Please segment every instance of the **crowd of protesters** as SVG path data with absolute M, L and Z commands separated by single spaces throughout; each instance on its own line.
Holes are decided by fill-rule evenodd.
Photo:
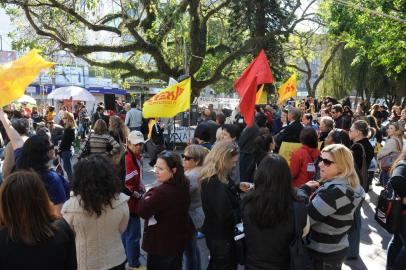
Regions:
M 166 126 L 160 118 L 148 125 L 136 103 L 124 104 L 117 100 L 115 110 L 110 113 L 100 103 L 92 115 L 80 101 L 71 109 L 61 104 L 57 111 L 51 106 L 40 113 L 37 107 L 6 108 L 0 110 L 3 183 L 0 188 L 0 269 L 142 269 L 141 248 L 147 253 L 146 268 L 152 270 L 201 270 L 202 260 L 197 239 L 204 237 L 210 254 L 208 269 L 237 269 L 239 263 L 247 269 L 289 269 L 293 262 L 291 245 L 297 237 L 303 240 L 311 269 L 340 269 L 344 261 L 359 258 L 362 202 L 377 177 L 375 184 L 389 189 L 406 202 L 406 153 L 404 147 L 406 108 L 394 105 L 390 111 L 382 105 L 361 102 L 354 107 L 348 98 L 340 102 L 330 97 L 319 100 L 309 97 L 301 101 L 290 100 L 283 106 L 272 105 L 256 106 L 254 126 L 248 127 L 239 111 L 215 110 L 212 105 L 203 109 L 193 136 L 181 155 L 171 150 L 164 134 Z M 400 231 L 394 234 L 388 248 L 387 269 L 406 269 L 406 214 L 403 210 Z M 144 155 L 151 152 L 149 165 L 154 167 L 156 183 L 152 188 L 146 186 L 143 177 Z M 280 155 L 289 143 L 300 144 L 288 158 Z M 398 158 L 391 166 L 385 166 L 383 161 L 390 154 Z M 242 227 L 243 237 L 237 237 Z M 141 219 L 145 227 L 141 233 Z

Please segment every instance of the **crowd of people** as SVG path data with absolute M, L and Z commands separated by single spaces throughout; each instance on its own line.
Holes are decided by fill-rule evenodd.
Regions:
M 239 111 L 215 110 L 212 105 L 203 109 L 193 136 L 181 154 L 170 147 L 164 133 L 166 127 L 160 119 L 143 119 L 141 110 L 134 103 L 126 104 L 118 103 L 115 112 L 106 112 L 102 104 L 98 104 L 94 114 L 89 114 L 84 103 L 79 102 L 73 111 L 61 105 L 57 113 L 52 105 L 41 115 L 36 108 L 6 108 L 0 111 L 0 128 L 3 151 L 2 174 L 3 182 L 0 187 L 0 269 L 100 269 L 201 270 L 202 260 L 198 239 L 203 237 L 210 253 L 208 269 L 232 270 L 243 264 L 247 270 L 268 269 L 289 269 L 293 263 L 292 244 L 298 239 L 302 242 L 307 259 L 302 261 L 306 269 L 340 269 L 345 260 L 359 258 L 362 202 L 373 184 L 381 186 L 406 202 L 406 152 L 404 148 L 406 109 L 394 105 L 389 112 L 385 106 L 361 102 L 353 112 L 349 98 L 339 102 L 329 97 L 319 100 L 309 97 L 301 101 L 289 100 L 284 107 L 275 105 L 257 106 L 254 124 L 248 127 Z M 394 234 L 388 248 L 387 269 L 406 269 L 406 212 L 402 211 L 399 231 Z M 156 183 L 148 186 L 143 178 L 144 157 L 147 152 L 154 171 Z M 297 146 L 290 156 L 281 155 L 285 146 L 296 142 Z M 147 253 L 146 266 L 142 265 L 141 248 Z

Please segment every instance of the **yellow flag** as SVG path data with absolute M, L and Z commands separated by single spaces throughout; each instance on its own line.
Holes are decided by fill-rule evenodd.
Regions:
M 280 88 L 278 91 L 279 99 L 278 98 L 278 103 L 281 104 L 287 100 L 291 97 L 293 97 L 297 95 L 296 80 L 297 76 L 295 72 Z
M 184 112 L 190 108 L 191 86 L 191 77 L 181 82 L 168 87 L 157 94 L 143 104 L 143 114 L 144 118 L 148 118 L 161 117 L 168 118 L 173 117 L 180 112 Z
M 256 104 L 260 105 L 261 104 L 267 104 L 267 95 L 265 91 L 263 91 L 264 85 L 264 83 L 260 88 L 256 94 Z
M 4 65 L 0 65 L 0 108 L 23 96 L 25 89 L 39 74 L 41 70 L 47 68 L 52 67 L 55 63 L 48 62 L 41 57 L 37 49 L 32 49 L 29 53 L 14 61 Z
M 289 167 L 290 165 L 291 157 L 293 152 L 300 148 L 303 145 L 300 143 L 282 142 L 280 149 L 278 154 L 285 158 L 288 163 Z

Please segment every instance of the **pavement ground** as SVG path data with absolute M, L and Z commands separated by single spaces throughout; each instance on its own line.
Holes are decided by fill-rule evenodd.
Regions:
M 344 270 L 362 270 L 366 269 L 377 270 L 384 270 L 386 267 L 386 257 L 388 244 L 392 236 L 384 230 L 374 219 L 375 207 L 379 193 L 382 189 L 382 187 L 374 185 L 379 181 L 375 178 L 373 182 L 372 188 L 367 195 L 361 209 L 362 219 L 360 254 L 360 258 L 351 260 L 347 260 L 342 268 Z M 209 252 L 205 243 L 205 238 L 197 240 L 201 252 L 202 270 L 207 268 Z M 148 165 L 149 159 L 145 157 L 144 164 L 144 176 L 143 181 L 147 184 L 152 184 L 155 180 L 151 167 Z M 146 265 L 146 253 L 142 250 L 142 264 Z M 244 268 L 243 266 L 239 266 L 239 270 Z

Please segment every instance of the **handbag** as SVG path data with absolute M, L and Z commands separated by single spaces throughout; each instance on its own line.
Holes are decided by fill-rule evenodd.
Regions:
M 236 261 L 241 265 L 245 265 L 246 251 L 245 235 L 243 225 L 243 223 L 238 223 L 235 227 L 235 234 L 234 238 L 235 244 L 235 249 Z
M 397 138 L 396 140 L 399 151 L 397 152 L 392 152 L 389 154 L 380 159 L 379 163 L 380 165 L 381 170 L 385 171 L 389 171 L 392 165 L 399 156 L 401 152 L 401 147 L 399 142 Z
M 85 143 L 84 147 L 81 152 L 78 158 L 80 158 L 78 159 L 84 158 L 90 155 L 91 151 L 90 140 L 91 134 L 89 134 L 89 136 Z
M 295 236 L 294 240 L 290 243 L 289 247 L 290 257 L 290 270 L 308 270 L 312 269 L 310 257 L 302 235 L 303 233 L 303 229 L 306 225 L 307 221 L 307 211 L 305 205 L 297 202 L 293 203 L 294 216 L 294 220 Z
M 375 220 L 387 231 L 392 234 L 399 232 L 400 219 L 402 207 L 402 200 L 392 192 L 387 191 L 387 185 L 384 190 L 382 190 L 378 198 L 378 202 L 375 211 Z

